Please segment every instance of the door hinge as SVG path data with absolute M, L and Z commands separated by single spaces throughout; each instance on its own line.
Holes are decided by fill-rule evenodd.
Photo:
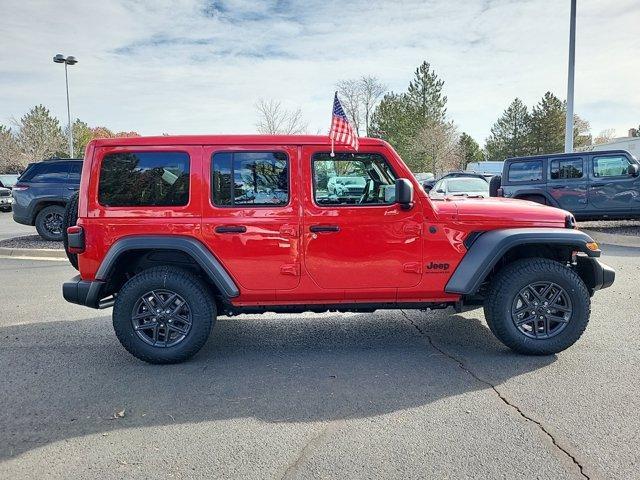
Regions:
M 295 263 L 297 264 L 285 264 L 281 266 L 280 273 L 284 275 L 300 276 L 300 264 Z
M 411 262 L 409 263 L 405 263 L 403 266 L 403 271 L 406 273 L 413 273 L 422 274 L 422 264 L 419 262 Z

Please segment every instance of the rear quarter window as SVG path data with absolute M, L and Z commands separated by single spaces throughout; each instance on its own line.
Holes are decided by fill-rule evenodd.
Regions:
M 520 161 L 509 164 L 508 177 L 509 182 L 539 182 L 543 180 L 543 164 L 542 160 L 535 160 L 533 161 Z
M 20 181 L 34 183 L 66 183 L 70 166 L 68 162 L 43 162 L 34 165 L 27 170 L 20 179 Z
M 105 155 L 102 161 L 100 171 L 98 199 L 101 205 L 111 207 L 164 206 L 184 206 L 188 204 L 189 196 L 190 157 L 186 152 L 119 152 Z

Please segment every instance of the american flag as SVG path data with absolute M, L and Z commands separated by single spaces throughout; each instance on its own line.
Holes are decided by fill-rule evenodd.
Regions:
M 334 141 L 339 144 L 349 145 L 357 151 L 359 146 L 358 137 L 356 133 L 351 126 L 338 98 L 337 92 L 336 91 L 333 104 L 332 121 L 329 136 L 332 141 L 332 151 Z

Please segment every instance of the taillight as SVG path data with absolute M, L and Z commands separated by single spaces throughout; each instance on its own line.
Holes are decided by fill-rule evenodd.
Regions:
M 80 226 L 71 226 L 67 228 L 68 243 L 67 241 L 67 249 L 69 253 L 80 254 L 85 251 L 85 241 L 83 228 Z
M 30 187 L 27 185 L 21 184 L 17 184 L 13 186 L 12 191 L 23 191 L 28 189 Z

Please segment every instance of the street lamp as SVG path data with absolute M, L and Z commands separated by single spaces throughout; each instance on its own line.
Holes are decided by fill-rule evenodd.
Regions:
M 76 64 L 78 61 L 75 57 L 71 56 L 65 57 L 61 54 L 58 54 L 53 57 L 53 63 L 63 63 L 65 66 L 66 98 L 67 100 L 68 122 L 69 136 L 69 146 L 70 158 L 74 158 L 73 145 L 73 137 L 70 110 L 69 94 L 68 79 L 67 66 Z
M 565 153 L 573 153 L 573 126 L 574 121 L 573 117 L 574 105 L 574 83 L 575 61 L 575 41 L 576 19 L 576 0 L 571 0 L 570 21 L 569 50 L 568 69 L 567 92 L 566 127 L 565 128 Z

